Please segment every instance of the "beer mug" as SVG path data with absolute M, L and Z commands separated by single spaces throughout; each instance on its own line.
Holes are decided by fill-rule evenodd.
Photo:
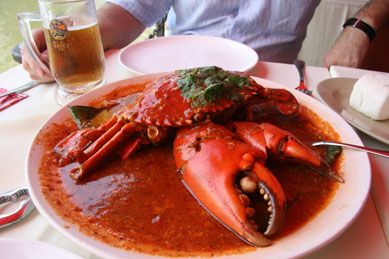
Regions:
M 96 13 L 95 3 L 94 0 L 39 0 L 40 13 L 29 12 L 19 13 L 18 18 L 20 28 L 23 40 L 29 52 L 34 59 L 46 72 L 51 73 L 58 85 L 56 99 L 59 104 L 64 105 L 79 95 L 95 88 L 103 84 L 103 79 L 105 67 L 104 60 L 104 54 Z M 42 21 L 49 58 L 49 65 L 45 63 L 32 37 L 30 21 Z

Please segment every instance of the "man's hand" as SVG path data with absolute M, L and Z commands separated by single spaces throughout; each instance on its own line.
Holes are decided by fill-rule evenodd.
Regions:
M 362 64 L 362 62 L 369 48 L 370 44 L 368 36 L 362 31 L 357 28 L 350 27 L 346 27 L 338 38 L 335 43 L 325 57 L 324 62 L 324 67 L 329 67 L 333 65 L 352 67 L 359 68 Z
M 41 83 L 46 83 L 54 81 L 52 75 L 44 71 L 41 67 L 32 57 L 25 46 L 23 45 L 21 49 L 22 60 L 22 64 L 23 68 L 27 71 L 32 79 L 37 81 Z M 39 29 L 33 31 L 33 37 L 37 47 L 41 53 L 42 58 L 49 64 L 49 60 L 46 45 L 44 34 L 43 30 Z

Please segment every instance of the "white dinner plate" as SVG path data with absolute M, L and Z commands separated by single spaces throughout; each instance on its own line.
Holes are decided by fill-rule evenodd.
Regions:
M 320 99 L 340 115 L 353 126 L 376 139 L 389 145 L 389 120 L 385 120 L 379 121 L 371 119 L 349 106 L 349 100 L 354 85 L 357 79 L 349 78 L 331 78 L 323 81 L 318 84 L 317 89 Z
M 119 55 L 119 62 L 127 69 L 134 74 L 139 75 L 174 71 L 178 69 L 183 69 L 204 66 L 219 66 L 226 70 L 247 72 L 254 67 L 258 60 L 258 55 L 253 49 L 241 43 L 227 39 L 209 36 L 191 35 L 181 35 L 179 36 L 170 36 L 151 39 L 132 44 L 122 49 Z
M 46 243 L 38 241 L 20 239 L 8 238 L 0 238 L 0 251 L 2 259 L 15 259 L 19 258 L 26 259 L 81 259 L 83 258 L 69 251 L 59 247 Z
M 288 258 L 304 256 L 324 246 L 333 240 L 347 229 L 359 214 L 366 201 L 370 189 L 371 175 L 370 165 L 367 154 L 363 152 L 356 152 L 346 148 L 343 152 L 344 159 L 341 164 L 340 172 L 345 180 L 345 184 L 340 184 L 332 200 L 326 208 L 305 225 L 292 233 L 274 242 L 272 246 L 265 248 L 260 248 L 252 252 L 239 255 L 225 256 L 232 259 L 271 258 Z M 106 258 L 157 258 L 152 256 L 119 249 L 109 246 L 85 235 L 78 231 L 77 227 L 65 221 L 54 213 L 53 209 L 49 206 L 41 192 L 39 177 L 37 170 L 43 150 L 42 143 L 37 139 L 42 139 L 41 135 L 47 126 L 53 123 L 62 123 L 64 119 L 69 119 L 71 116 L 65 106 L 52 116 L 42 127 L 30 148 L 26 165 L 26 177 L 31 197 L 39 212 L 57 229 L 70 239 L 96 255 Z M 342 141 L 359 145 L 363 144 L 353 129 L 339 115 L 317 100 L 293 89 L 288 89 L 293 93 L 301 104 L 316 112 L 321 118 L 331 124 L 334 129 L 339 135 Z M 84 95 L 73 101 L 68 105 L 86 105 L 92 100 L 108 93 L 115 89 L 134 84 L 139 84 L 145 81 L 154 79 L 160 76 L 155 74 L 136 77 L 109 84 Z M 286 88 L 271 81 L 255 78 L 260 83 L 266 87 L 281 88 Z

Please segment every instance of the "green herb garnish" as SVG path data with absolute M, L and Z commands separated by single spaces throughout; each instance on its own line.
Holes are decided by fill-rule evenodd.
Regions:
M 97 108 L 89 106 L 70 106 L 72 107 L 68 107 L 71 114 L 76 123 L 79 128 L 97 127 L 97 126 L 101 125 L 102 121 L 104 121 L 105 117 L 107 117 L 104 111 L 106 111 L 106 108 Z M 107 113 L 109 117 L 111 115 Z
M 326 160 L 329 165 L 332 165 L 336 159 L 340 154 L 342 151 L 342 147 L 338 146 L 327 146 L 327 153 Z
M 179 79 L 177 83 L 182 93 L 181 94 L 185 99 L 190 101 L 192 107 L 205 106 L 210 103 L 222 98 L 226 98 L 228 100 L 232 100 L 236 101 L 240 100 L 242 96 L 239 89 L 250 85 L 248 78 L 244 76 L 239 76 L 223 70 L 221 68 L 214 66 L 207 67 L 202 67 L 176 71 L 179 73 Z

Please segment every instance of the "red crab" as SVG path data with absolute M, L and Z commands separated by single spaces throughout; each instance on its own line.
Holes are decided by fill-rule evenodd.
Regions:
M 120 150 L 121 156 L 126 158 L 142 145 L 150 142 L 157 144 L 168 136 L 175 129 L 179 128 L 174 144 L 174 156 L 177 169 L 182 170 L 184 183 L 190 191 L 207 210 L 226 226 L 246 241 L 255 246 L 268 246 L 271 242 L 260 233 L 251 219 L 255 212 L 250 206 L 250 201 L 244 192 L 260 192 L 268 202 L 270 215 L 268 227 L 264 234 L 269 235 L 275 233 L 281 224 L 285 213 L 285 197 L 281 186 L 277 180 L 264 165 L 268 152 L 275 154 L 279 159 L 300 162 L 321 170 L 325 173 L 341 181 L 340 176 L 332 173 L 328 164 L 310 149 L 301 143 L 290 133 L 270 124 L 264 123 L 260 125 L 249 122 L 253 116 L 253 105 L 270 103 L 287 116 L 298 112 L 299 106 L 293 95 L 286 90 L 265 88 L 243 73 L 225 71 L 217 67 L 200 67 L 176 72 L 162 77 L 147 85 L 144 90 L 131 105 L 124 107 L 105 124 L 97 128 L 83 129 L 73 133 L 59 143 L 54 150 L 60 157 L 60 164 L 65 165 L 75 161 L 79 163 L 71 172 L 71 177 L 77 181 L 85 177 L 101 161 L 116 150 Z M 220 125 L 232 120 L 241 122 L 228 123 L 229 129 Z M 241 178 L 239 187 L 234 184 L 237 177 Z

